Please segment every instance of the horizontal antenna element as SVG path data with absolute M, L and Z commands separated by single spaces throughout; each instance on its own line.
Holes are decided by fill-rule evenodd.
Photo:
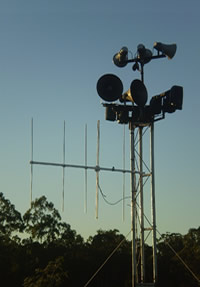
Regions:
M 79 168 L 95 170 L 97 172 L 102 170 L 103 171 L 119 172 L 124 173 L 131 173 L 138 174 L 141 172 L 136 171 L 132 172 L 131 170 L 121 169 L 115 168 L 114 166 L 111 168 L 102 167 L 98 166 L 88 166 L 82 165 L 68 164 L 56 163 L 46 162 L 34 161 L 30 161 L 30 164 L 33 165 L 40 165 L 53 166 L 57 167 L 72 168 Z
M 100 192 L 99 175 L 100 171 L 118 172 L 123 174 L 123 192 L 122 196 L 123 200 L 122 210 L 123 220 L 124 222 L 125 206 L 125 173 L 132 174 L 140 174 L 140 172 L 135 170 L 125 169 L 125 137 L 123 144 L 123 168 L 107 167 L 103 167 L 99 165 L 100 151 L 100 121 L 97 122 L 97 136 L 96 159 L 96 166 L 88 165 L 87 154 L 87 125 L 85 125 L 85 145 L 84 150 L 85 156 L 83 165 L 79 164 L 70 164 L 66 163 L 66 125 L 64 120 L 63 132 L 62 153 L 63 153 L 62 158 L 62 163 L 56 162 L 35 161 L 33 158 L 33 118 L 31 121 L 31 158 L 30 162 L 31 168 L 31 174 L 30 193 L 31 201 L 32 203 L 33 179 L 33 165 L 39 165 L 57 167 L 62 167 L 62 201 L 61 208 L 63 212 L 64 210 L 65 188 L 65 168 L 73 168 L 84 169 L 85 174 L 84 179 L 84 210 L 87 214 L 87 191 L 88 185 L 87 174 L 88 170 L 94 170 L 96 174 L 96 192 L 95 205 L 96 209 L 95 214 L 96 219 L 98 218 L 99 208 L 99 190 Z M 124 128 L 124 138 L 125 136 L 125 126 Z

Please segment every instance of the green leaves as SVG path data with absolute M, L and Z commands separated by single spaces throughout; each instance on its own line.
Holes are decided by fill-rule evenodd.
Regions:
M 11 237 L 12 233 L 15 232 L 22 232 L 23 230 L 23 221 L 20 213 L 16 210 L 14 205 L 10 203 L 10 201 L 6 199 L 5 198 L 3 194 L 4 193 L 0 193 L 0 236 L 4 236 Z
M 27 210 L 23 217 L 7 199 L 0 192 L 0 268 L 1 282 L 6 282 L 6 286 L 25 287 L 44 287 L 83 286 L 91 277 L 116 248 L 116 250 L 103 267 L 93 281 L 91 286 L 130 286 L 131 278 L 131 243 L 116 229 L 106 231 L 99 230 L 85 242 L 81 236 L 76 233 L 67 222 L 62 222 L 59 212 L 50 201 L 49 203 L 44 195 L 32 202 L 31 208 Z M 169 233 L 163 234 L 157 243 L 158 259 L 158 286 L 183 287 L 197 287 L 197 281 L 189 270 L 180 261 L 178 255 L 187 264 L 196 276 L 200 279 L 200 228 L 191 228 L 185 236 L 178 233 Z M 146 251 L 146 280 L 152 281 L 152 269 L 151 271 L 152 253 L 151 246 L 145 245 Z M 23 235 L 28 235 L 22 240 L 20 232 L 25 231 Z M 178 254 L 177 257 L 174 251 Z
M 43 196 L 38 199 L 32 202 L 31 208 L 24 214 L 23 218 L 25 226 L 25 231 L 30 234 L 33 240 L 38 240 L 41 242 L 47 241 L 48 243 L 56 239 L 60 234 L 61 221 L 61 217 L 59 213 L 54 207 L 53 203 L 47 201 L 46 197 L 44 196 Z
M 46 267 L 42 269 L 39 268 L 35 270 L 35 274 L 32 276 L 25 278 L 23 287 L 58 287 L 63 286 L 63 282 L 67 282 L 68 277 L 68 273 L 65 269 L 64 262 L 64 257 L 59 257 L 52 261 L 49 261 Z
M 200 227 L 197 229 L 190 229 L 186 235 L 182 235 L 178 233 L 169 233 L 162 235 L 158 242 L 157 246 L 158 254 L 158 266 L 159 280 L 161 285 L 165 286 L 184 286 L 182 287 L 191 286 L 189 287 L 197 286 L 197 279 L 195 278 L 200 278 L 200 271 L 199 267 L 200 263 Z M 166 280 L 165 276 L 166 272 L 168 276 Z

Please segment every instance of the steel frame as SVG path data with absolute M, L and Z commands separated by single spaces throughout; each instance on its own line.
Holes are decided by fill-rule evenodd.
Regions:
M 126 173 L 130 174 L 131 211 L 131 230 L 132 238 L 131 242 L 132 250 L 132 287 L 145 286 L 154 286 L 157 279 L 157 267 L 156 244 L 156 218 L 155 195 L 154 155 L 154 122 L 144 124 L 138 123 L 136 124 L 132 122 L 129 123 L 130 137 L 130 170 L 104 167 L 99 166 L 100 131 L 100 121 L 97 122 L 97 155 L 96 166 L 91 166 L 87 165 L 87 125 L 85 129 L 85 165 L 65 164 L 65 121 L 64 124 L 63 157 L 63 163 L 59 163 L 36 161 L 33 160 L 33 120 L 32 118 L 31 127 L 31 159 L 30 163 L 31 167 L 31 203 L 32 201 L 33 171 L 33 165 L 55 166 L 63 168 L 63 200 L 64 198 L 64 168 L 79 168 L 85 170 L 85 177 L 86 185 L 85 196 L 87 196 L 87 170 L 94 170 L 96 173 L 96 218 L 98 218 L 99 194 L 99 172 L 101 171 L 119 172 L 124 174 Z M 153 260 L 152 265 L 153 269 L 152 282 L 148 283 L 146 281 L 145 247 L 145 231 L 152 232 L 152 256 Z M 144 186 L 147 180 L 144 183 L 144 178 L 151 178 L 151 186 L 150 190 L 151 198 L 151 221 L 146 217 L 144 207 Z M 150 129 L 150 167 L 148 167 L 144 160 L 143 153 L 143 146 L 144 128 Z M 150 227 L 145 227 L 145 218 Z M 85 199 L 85 209 L 87 205 L 87 198 Z M 139 237 L 138 234 L 138 225 L 139 227 Z M 63 210 L 64 208 L 64 202 L 63 204 Z

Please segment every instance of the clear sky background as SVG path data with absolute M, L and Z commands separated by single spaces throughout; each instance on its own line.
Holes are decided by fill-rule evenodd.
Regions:
M 122 168 L 123 126 L 104 120 L 104 110 L 96 91 L 96 84 L 100 76 L 107 73 L 113 73 L 120 77 L 124 85 L 124 90 L 128 89 L 132 80 L 140 77 L 139 72 L 132 72 L 132 64 L 120 69 L 112 64 L 112 57 L 123 46 L 127 46 L 134 55 L 138 44 L 143 43 L 147 48 L 152 49 L 154 42 L 177 43 L 177 52 L 173 60 L 163 59 L 153 61 L 145 66 L 145 83 L 150 97 L 169 89 L 174 85 L 184 86 L 184 99 L 183 110 L 172 114 L 166 114 L 166 119 L 155 124 L 155 161 L 157 226 L 160 232 L 179 232 L 185 235 L 190 227 L 197 228 L 200 224 L 200 210 L 199 169 L 200 155 L 199 149 L 200 139 L 199 127 L 200 117 L 199 113 L 200 101 L 199 93 L 200 39 L 199 32 L 200 22 L 199 18 L 200 4 L 198 0 L 167 1 L 149 0 L 132 1 L 106 0 L 58 0 L 1 0 L 0 5 L 0 156 L 0 189 L 22 214 L 30 207 L 30 167 L 29 162 L 31 158 L 31 118 L 34 118 L 34 160 L 56 162 L 62 162 L 63 122 L 66 121 L 66 163 L 84 164 L 84 129 L 86 122 L 88 129 L 88 165 L 96 165 L 96 122 L 100 119 L 101 133 L 100 165 L 110 167 Z M 126 220 L 122 223 L 122 204 L 115 206 L 109 206 L 100 197 L 99 219 L 95 220 L 95 171 L 88 171 L 88 212 L 84 214 L 84 170 L 65 169 L 65 209 L 62 215 L 63 220 L 70 224 L 78 233 L 87 238 L 101 228 L 105 230 L 116 228 L 126 235 L 130 230 L 130 201 L 126 201 Z M 45 195 L 60 211 L 62 200 L 62 168 L 34 166 L 33 199 Z M 119 200 L 122 194 L 122 176 L 101 172 L 100 177 L 101 188 L 109 201 L 113 202 Z M 126 167 L 129 168 L 129 132 L 126 126 Z M 129 180 L 127 175 L 126 195 L 129 195 Z

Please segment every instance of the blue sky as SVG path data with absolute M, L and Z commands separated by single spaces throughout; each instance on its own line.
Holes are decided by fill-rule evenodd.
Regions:
M 34 117 L 34 160 L 56 162 L 62 162 L 63 122 L 66 121 L 66 162 L 74 164 L 84 164 L 84 127 L 87 122 L 88 129 L 88 165 L 96 165 L 96 122 L 100 119 L 101 137 L 100 162 L 102 166 L 122 167 L 123 127 L 115 123 L 104 121 L 104 110 L 96 91 L 96 84 L 100 76 L 107 73 L 115 73 L 123 82 L 126 91 L 132 80 L 140 77 L 139 72 L 133 72 L 130 64 L 120 70 L 112 62 L 112 57 L 123 46 L 127 46 L 134 55 L 138 44 L 142 43 L 151 50 L 154 42 L 177 43 L 177 52 L 173 60 L 163 59 L 153 61 L 145 66 L 145 83 L 150 97 L 169 89 L 174 85 L 184 86 L 184 99 L 183 110 L 172 114 L 167 114 L 165 120 L 155 124 L 155 154 L 157 225 L 160 232 L 175 232 L 186 233 L 190 227 L 198 227 L 200 215 L 199 204 L 200 200 L 199 183 L 199 119 L 199 66 L 200 62 L 199 15 L 200 4 L 198 0 L 186 1 L 172 1 L 164 2 L 156 0 L 125 1 L 67 0 L 36 0 L 32 1 L 12 0 L 2 0 L 0 4 L 0 97 L 1 101 L 0 108 L 0 191 L 23 213 L 30 207 L 30 168 L 29 161 L 31 157 L 31 118 Z M 95 220 L 95 172 L 88 172 L 88 213 L 84 214 L 84 171 L 68 169 L 66 171 L 65 210 L 62 214 L 63 219 L 86 238 L 100 228 L 105 229 L 117 228 L 126 235 L 130 230 L 130 207 L 126 203 L 126 221 L 122 222 L 122 204 L 112 207 L 107 205 L 100 199 L 99 219 Z M 62 169 L 49 167 L 34 166 L 33 199 L 44 194 L 60 211 L 62 187 Z M 116 201 L 122 197 L 122 176 L 102 173 L 100 175 L 101 186 L 109 201 Z M 129 167 L 129 131 L 126 127 L 126 166 Z M 129 195 L 129 180 L 127 175 L 126 195 Z

